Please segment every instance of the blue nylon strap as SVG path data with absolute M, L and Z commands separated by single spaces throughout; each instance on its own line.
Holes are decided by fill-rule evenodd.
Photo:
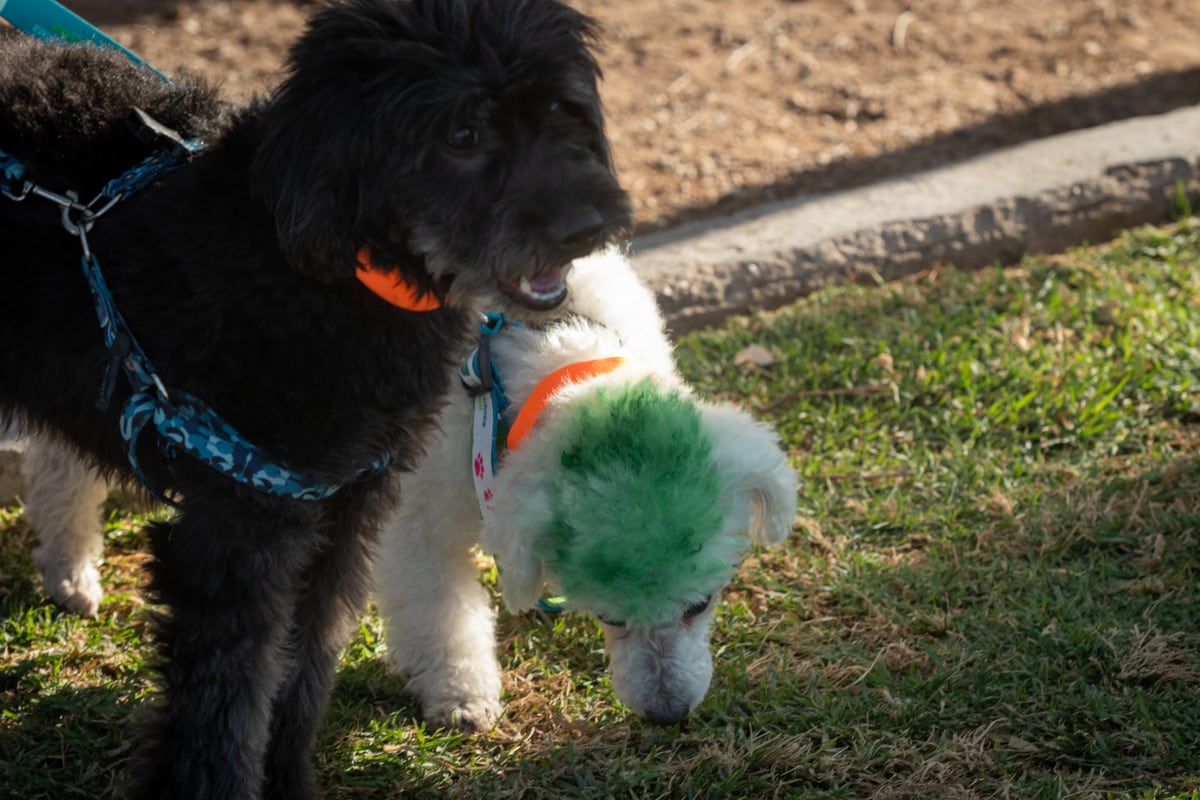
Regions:
M 160 446 L 169 458 L 182 451 L 220 474 L 255 490 L 275 496 L 308 501 L 325 499 L 340 489 L 342 484 L 322 484 L 305 473 L 276 464 L 197 398 L 179 390 L 172 390 L 167 400 L 151 388 L 135 392 L 124 409 L 120 423 L 122 437 L 126 440 L 128 460 L 138 479 L 154 491 L 141 468 L 135 449 L 142 431 L 149 425 L 157 432 Z M 389 452 L 358 472 L 356 479 L 381 472 L 392 459 Z M 162 499 L 171 502 L 160 493 L 155 492 Z
M 485 394 L 490 394 L 491 467 L 493 474 L 498 466 L 497 444 L 500 416 L 510 404 L 494 361 L 490 355 L 490 339 L 498 333 L 505 324 L 520 326 L 520 322 L 508 320 L 499 312 L 484 312 L 485 319 L 480 325 L 481 338 L 479 347 L 460 362 L 460 379 L 473 398 Z
M 102 196 L 112 201 L 128 196 L 140 190 L 176 168 L 191 155 L 200 152 L 204 146 L 200 140 L 181 140 L 181 144 L 186 148 L 186 152 L 182 153 L 172 150 L 159 150 L 117 178 L 108 182 L 101 191 Z
M 164 502 L 174 503 L 148 481 L 135 452 L 141 433 L 153 423 L 160 449 L 169 460 L 180 450 L 233 480 L 267 494 L 302 500 L 318 500 L 334 494 L 342 485 L 324 484 L 303 473 L 275 463 L 196 397 L 178 390 L 168 392 L 117 308 L 86 238 L 92 223 L 121 200 L 158 180 L 204 147 L 199 140 L 184 140 L 138 111 L 140 119 L 159 137 L 165 136 L 172 143 L 105 185 L 100 194 L 86 206 L 76 203 L 74 194 L 60 195 L 43 191 L 26 179 L 27 166 L 16 157 L 0 150 L 0 192 L 15 201 L 22 201 L 33 191 L 61 206 L 65 229 L 79 237 L 83 251 L 82 268 L 88 283 L 110 361 L 101 382 L 97 404 L 100 409 L 107 408 L 115 387 L 117 372 L 123 372 L 134 391 L 120 418 L 120 431 L 127 444 L 128 459 L 136 477 Z M 44 39 L 58 38 L 69 42 L 84 41 L 116 49 L 169 83 L 166 77 L 80 17 L 53 0 L 0 0 L 0 14 L 17 28 Z M 355 479 L 382 472 L 394 456 L 390 450 L 359 471 Z
M 15 200 L 24 199 L 26 187 L 24 179 L 27 171 L 22 161 L 0 149 L 0 191 Z
M 480 346 L 460 363 L 460 378 L 472 397 L 480 398 L 490 394 L 490 418 L 476 423 L 477 429 L 474 433 L 478 435 L 481 429 L 487 429 L 490 440 L 492 474 L 496 471 L 498 456 L 499 416 L 509 405 L 498 371 L 490 354 L 490 339 L 500 332 L 505 324 L 522 327 L 520 321 L 508 320 L 501 314 L 496 312 L 485 312 L 485 318 L 480 327 Z M 536 608 L 549 613 L 558 613 L 566 610 L 567 598 L 561 597 L 539 598 Z M 476 485 L 482 511 L 489 506 L 479 486 L 480 475 L 476 472 Z M 473 449 L 478 450 L 481 444 L 473 441 Z
M 481 515 L 485 515 L 494 509 L 496 471 L 498 459 L 498 429 L 501 413 L 509 404 L 490 353 L 491 339 L 504 324 L 503 316 L 489 312 L 481 326 L 481 339 L 478 347 L 460 361 L 460 377 L 474 405 L 471 424 L 470 468 Z
M 175 505 L 164 493 L 150 483 L 137 457 L 137 443 L 147 426 L 153 425 L 161 451 L 170 460 L 182 451 L 212 469 L 244 485 L 266 494 L 300 500 L 320 500 L 334 494 L 344 484 L 325 484 L 300 471 L 277 464 L 197 398 L 179 390 L 168 391 L 118 309 L 87 241 L 87 231 L 96 220 L 117 202 L 173 170 L 201 145 L 192 140 L 175 149 L 158 152 L 107 184 L 99 196 L 85 207 L 67 196 L 48 193 L 24 180 L 28 169 L 18 158 L 0 150 L 0 190 L 13 200 L 23 200 L 33 192 L 62 206 L 66 229 L 79 237 L 83 251 L 81 266 L 91 294 L 109 361 L 99 388 L 97 408 L 107 409 L 120 372 L 128 379 L 133 392 L 120 417 L 120 432 L 126 443 L 128 460 L 137 478 L 162 501 Z M 389 450 L 350 478 L 356 480 L 383 471 L 395 455 Z
M 199 399 L 176 388 L 168 391 L 118 310 L 93 255 L 82 258 L 83 270 L 91 291 L 104 342 L 111 359 L 104 378 L 97 406 L 105 408 L 110 400 L 118 371 L 123 371 L 133 390 L 120 418 L 120 432 L 127 445 L 128 460 L 137 478 L 161 500 L 173 505 L 172 501 L 150 483 L 141 466 L 136 452 L 140 435 L 150 423 L 158 434 L 159 447 L 169 459 L 181 451 L 227 477 L 256 490 L 276 496 L 300 500 L 319 500 L 331 496 L 342 484 L 324 484 L 304 473 L 274 462 Z M 357 473 L 356 479 L 379 473 L 389 464 L 394 454 L 389 451 Z
M 135 389 L 151 386 L 160 387 L 161 383 L 148 358 L 136 340 L 128 333 L 129 329 L 116 307 L 110 291 L 104 281 L 94 254 L 86 254 L 81 258 L 82 269 L 88 284 L 109 359 L 96 402 L 98 409 L 107 409 L 116 381 L 117 374 L 123 369 Z

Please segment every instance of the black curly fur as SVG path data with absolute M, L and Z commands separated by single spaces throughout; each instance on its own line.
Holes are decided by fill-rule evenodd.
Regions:
M 89 238 L 119 308 L 166 383 L 197 395 L 274 459 L 328 482 L 344 482 L 388 448 L 400 454 L 390 473 L 350 484 L 324 502 L 287 501 L 258 494 L 183 458 L 167 463 L 150 440 L 139 451 L 150 478 L 183 496 L 181 513 L 153 530 L 153 593 L 164 610 L 155 622 L 163 685 L 145 720 L 146 737 L 131 767 L 131 797 L 310 799 L 318 794 L 308 757 L 343 640 L 364 599 L 369 551 L 380 516 L 389 509 L 397 474 L 412 464 L 446 387 L 447 364 L 470 326 L 472 304 L 493 299 L 498 285 L 545 273 L 622 232 L 629 206 L 613 176 L 596 93 L 591 21 L 552 0 L 350 0 L 319 12 L 291 54 L 289 75 L 271 98 L 243 109 L 223 105 L 203 83 L 187 76 L 170 85 L 102 50 L 0 38 L 0 148 L 27 161 L 33 180 L 53 191 L 77 190 L 84 199 L 147 154 L 120 122 L 129 107 L 140 107 L 162 123 L 210 143 L 204 154 L 100 218 Z M 36 198 L 16 204 L 0 196 L 0 275 L 6 300 L 0 323 L 0 418 L 68 439 L 110 474 L 127 469 L 116 418 L 130 390 L 120 382 L 107 412 L 95 406 L 106 358 L 80 263 L 80 242 L 61 227 L 57 208 Z M 437 312 L 409 313 L 386 304 L 354 280 L 354 252 L 364 244 L 380 262 L 444 302 Z M 473 147 L 454 149 L 446 137 L 465 127 Z

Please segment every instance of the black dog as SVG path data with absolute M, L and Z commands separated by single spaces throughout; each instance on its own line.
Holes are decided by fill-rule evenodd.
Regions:
M 182 136 L 209 143 L 197 156 L 97 217 L 86 238 L 122 316 L 172 399 L 194 395 L 275 463 L 337 490 L 323 500 L 294 499 L 251 488 L 164 444 L 149 426 L 133 439 L 146 482 L 179 500 L 179 514 L 153 531 L 153 591 L 165 610 L 155 621 L 163 685 L 131 772 L 134 798 L 311 798 L 318 794 L 308 758 L 344 637 L 364 599 L 368 558 L 377 523 L 393 498 L 394 476 L 412 464 L 444 394 L 447 363 L 473 324 L 473 308 L 503 301 L 545 310 L 563 301 L 562 270 L 571 260 L 624 233 L 629 203 L 613 177 L 598 102 L 591 21 L 553 0 L 353 0 L 320 11 L 291 53 L 289 75 L 269 100 L 241 110 L 224 107 L 195 79 L 172 84 L 92 47 L 37 44 L 12 36 L 0 40 L 0 149 L 26 167 L 22 183 L 86 198 L 172 137 L 160 132 L 153 147 L 131 135 L 124 117 L 135 106 Z M 0 284 L 7 302 L 0 316 L 0 420 L 14 419 L 31 431 L 65 437 L 112 475 L 129 467 L 118 420 L 129 398 L 158 391 L 120 368 L 128 341 L 106 348 L 81 264 L 83 242 L 59 221 L 78 226 L 78 213 L 13 189 L 0 198 Z M 399 309 L 356 279 L 358 260 L 387 285 L 405 284 L 417 303 Z M 396 454 L 388 471 L 363 472 L 388 452 Z

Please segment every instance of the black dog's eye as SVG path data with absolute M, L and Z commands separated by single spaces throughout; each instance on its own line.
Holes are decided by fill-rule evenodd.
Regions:
M 712 599 L 711 595 L 700 602 L 695 603 L 690 606 L 684 611 L 683 618 L 685 621 L 693 619 L 706 611 L 711 603 Z
M 547 103 L 546 109 L 549 114 L 555 114 L 565 110 L 565 105 L 559 100 L 555 99 Z
M 451 147 L 457 150 L 468 150 L 473 148 L 478 144 L 479 138 L 478 132 L 473 128 L 468 126 L 464 126 L 452 132 L 447 138 L 447 144 Z

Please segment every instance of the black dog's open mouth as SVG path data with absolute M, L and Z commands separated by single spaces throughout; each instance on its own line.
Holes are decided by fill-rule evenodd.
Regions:
M 515 282 L 499 281 L 498 288 L 509 298 L 532 310 L 547 310 L 555 308 L 567 298 L 568 290 L 564 279 L 566 269 L 558 267 L 532 278 L 524 277 Z

